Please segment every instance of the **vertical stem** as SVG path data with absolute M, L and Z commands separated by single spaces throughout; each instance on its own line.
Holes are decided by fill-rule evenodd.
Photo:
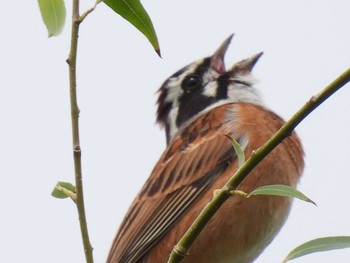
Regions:
M 79 26 L 81 21 L 79 19 L 79 0 L 73 0 L 72 20 L 71 37 L 71 43 L 69 56 L 67 60 L 69 67 L 70 96 L 71 112 L 72 130 L 73 148 L 73 152 L 75 175 L 76 193 L 77 195 L 76 204 L 79 216 L 79 220 L 85 255 L 86 261 L 88 263 L 93 263 L 93 258 L 92 247 L 89 238 L 86 217 L 84 204 L 83 187 L 82 177 L 81 160 L 81 149 L 79 135 L 79 110 L 77 101 L 76 80 L 76 65 L 78 41 Z

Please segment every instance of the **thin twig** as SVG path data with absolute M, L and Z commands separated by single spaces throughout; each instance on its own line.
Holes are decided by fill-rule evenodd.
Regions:
M 214 197 L 204 208 L 200 214 L 187 231 L 175 247 L 171 253 L 168 263 L 177 263 L 183 260 L 186 255 L 188 255 L 190 247 L 211 218 L 225 201 L 231 196 L 228 190 L 234 190 L 262 159 L 266 157 L 271 151 L 287 137 L 288 137 L 298 124 L 307 116 L 334 93 L 350 81 L 350 68 L 349 68 L 317 95 L 312 97 L 299 111 L 295 113 L 289 121 L 285 123 L 275 135 L 265 144 L 254 153 L 225 185 L 223 188 L 217 191 Z
M 78 44 L 78 40 L 79 26 L 81 21 L 79 14 L 79 0 L 73 0 L 72 20 L 71 35 L 71 43 L 69 55 L 67 62 L 69 66 L 70 97 L 71 111 L 72 130 L 73 144 L 73 151 L 75 175 L 76 193 L 76 206 L 78 211 L 79 219 L 80 226 L 84 249 L 86 261 L 88 263 L 93 263 L 93 258 L 92 247 L 89 238 L 87 223 L 84 204 L 83 187 L 82 177 L 81 160 L 81 149 L 79 135 L 79 109 L 77 101 L 76 78 L 76 64 Z
M 94 6 L 83 13 L 77 20 L 78 23 L 84 22 L 83 21 L 87 16 L 88 15 L 93 11 L 94 11 L 94 10 L 96 6 L 96 3 Z

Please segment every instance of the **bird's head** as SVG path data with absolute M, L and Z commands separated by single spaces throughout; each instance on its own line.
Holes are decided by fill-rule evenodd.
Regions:
M 259 53 L 237 63 L 227 70 L 224 63 L 224 56 L 229 45 L 233 35 L 231 36 L 225 40 L 212 56 L 198 60 L 179 70 L 165 81 L 159 90 L 157 117 L 157 121 L 166 131 L 167 143 L 169 143 L 179 130 L 188 124 L 199 115 L 204 113 L 220 105 L 235 102 L 245 102 L 257 104 L 262 104 L 260 94 L 253 85 L 255 80 L 250 73 L 256 63 L 263 53 Z

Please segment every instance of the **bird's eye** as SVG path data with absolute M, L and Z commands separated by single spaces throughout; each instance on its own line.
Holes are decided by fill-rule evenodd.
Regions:
M 195 89 L 199 86 L 201 85 L 201 80 L 200 76 L 194 74 L 185 78 L 182 83 L 182 87 L 186 92 L 190 92 Z

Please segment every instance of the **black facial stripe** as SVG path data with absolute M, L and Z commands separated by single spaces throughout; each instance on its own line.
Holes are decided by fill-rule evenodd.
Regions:
M 171 103 L 165 101 L 167 94 L 166 89 L 163 87 L 167 85 L 167 82 L 165 82 L 160 90 L 160 94 L 157 101 L 158 105 L 157 114 L 157 122 L 161 124 L 165 124 L 166 123 L 166 119 L 171 109 L 172 105 Z
M 216 99 L 215 97 L 209 97 L 201 94 L 201 91 L 194 93 L 187 95 L 182 96 L 179 102 L 179 109 L 176 121 L 176 125 L 179 127 L 186 121 L 198 113 L 203 110 L 217 100 Z
M 187 66 L 183 68 L 178 71 L 171 76 L 170 78 L 174 78 L 179 76 L 186 70 L 188 66 Z
M 213 102 L 216 98 L 206 96 L 202 94 L 203 90 L 203 86 L 201 86 L 190 92 L 190 94 L 184 93 L 182 97 L 179 100 L 179 109 L 178 114 L 176 120 L 176 125 L 179 127 L 186 121 L 204 109 Z M 204 77 L 205 73 L 209 71 L 211 66 L 211 58 L 209 57 L 204 59 L 202 63 L 198 66 L 192 74 L 198 75 L 200 77 Z
M 209 57 L 208 57 L 203 60 L 203 61 L 196 69 L 193 73 L 197 74 L 197 75 L 201 76 L 207 71 L 210 66 L 211 62 L 211 58 Z M 170 78 L 174 78 L 178 77 L 184 72 L 188 69 L 191 64 L 184 67 L 173 74 Z
M 206 58 L 205 58 L 201 64 L 197 67 L 194 73 L 202 77 L 208 70 L 210 68 L 211 64 L 211 59 L 212 58 L 208 57 Z
M 205 83 L 202 83 L 202 86 L 197 89 L 190 92 L 190 94 L 183 94 L 179 101 L 179 109 L 176 121 L 176 125 L 179 127 L 185 122 L 209 106 L 217 102 L 228 98 L 228 88 L 231 82 L 232 72 L 226 72 L 221 75 L 216 79 L 217 85 L 216 92 L 215 96 L 211 96 L 203 95 L 204 87 Z M 192 73 L 202 77 L 210 70 L 211 64 L 211 57 L 204 59 L 203 63 L 200 64 L 194 72 Z
M 230 78 L 231 78 L 230 74 L 222 74 L 217 80 L 218 85 L 217 90 L 216 97 L 216 101 L 218 101 L 222 99 L 226 99 L 228 96 L 228 87 L 230 83 Z

